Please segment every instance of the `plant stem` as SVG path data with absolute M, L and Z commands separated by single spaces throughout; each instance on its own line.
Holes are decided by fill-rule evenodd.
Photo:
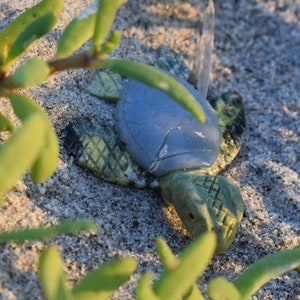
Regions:
M 103 58 L 99 53 L 90 53 L 89 51 L 85 51 L 81 53 L 73 56 L 62 59 L 50 61 L 49 60 L 48 64 L 50 67 L 50 74 L 52 74 L 56 72 L 65 70 L 73 68 L 90 68 L 94 67 L 96 61 L 97 62 L 99 63 L 99 61 L 104 59 Z

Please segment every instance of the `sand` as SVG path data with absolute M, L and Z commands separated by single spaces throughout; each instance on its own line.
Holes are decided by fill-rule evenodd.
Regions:
M 221 275 L 232 281 L 249 265 L 267 254 L 295 247 L 300 241 L 300 61 L 300 5 L 298 0 L 246 0 L 215 1 L 216 15 L 215 43 L 208 96 L 213 97 L 232 89 L 236 90 L 242 95 L 245 107 L 247 126 L 245 141 L 239 156 L 224 174 L 240 186 L 246 206 L 246 211 L 235 241 L 225 254 L 216 256 L 198 282 L 202 292 L 210 278 Z M 0 245 L 0 299 L 44 299 L 36 277 L 38 255 L 47 245 L 56 244 L 60 249 L 65 261 L 67 276 L 72 284 L 79 280 L 87 272 L 108 261 L 121 256 L 135 257 L 138 261 L 138 269 L 130 282 L 122 287 L 112 299 L 132 299 L 137 280 L 147 269 L 158 275 L 162 270 L 154 246 L 155 237 L 163 236 L 176 254 L 192 242 L 172 210 L 165 206 L 156 192 L 149 190 L 136 190 L 107 183 L 75 165 L 72 159 L 61 144 L 58 167 L 54 175 L 46 183 L 35 185 L 26 175 L 7 196 L 1 210 L 0 231 L 52 223 L 72 218 L 88 218 L 96 221 L 101 228 L 97 235 L 82 234 L 73 236 L 63 236 L 44 242 Z M 130 0 L 120 10 L 115 26 L 123 32 L 123 41 L 114 55 L 146 62 L 152 61 L 150 48 L 165 44 L 183 56 L 189 66 L 193 61 L 196 37 L 201 29 L 197 11 L 197 1 L 146 1 Z M 61 131 L 70 121 L 80 118 L 86 118 L 102 124 L 113 124 L 113 107 L 86 93 L 82 87 L 86 86 L 93 74 L 93 70 L 73 70 L 52 76 L 48 81 L 27 91 L 47 111 L 61 140 Z M 82 0 L 74 1 L 67 0 L 65 4 L 60 24 L 27 54 L 22 58 L 21 62 L 31 55 L 38 55 L 47 61 L 55 52 L 56 42 L 68 21 L 91 2 Z M 299 275 L 295 271 L 271 281 L 260 290 L 252 299 L 300 299 Z M 1 29 L 21 12 L 39 1 L 1 1 L 0 22 Z M 10 111 L 7 102 L 1 99 L 1 111 Z

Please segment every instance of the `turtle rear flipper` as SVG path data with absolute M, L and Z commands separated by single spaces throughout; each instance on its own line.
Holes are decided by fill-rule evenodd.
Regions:
M 219 119 L 220 132 L 221 136 L 220 151 L 218 155 L 217 159 L 214 164 L 210 167 L 205 169 L 209 174 L 214 175 L 225 169 L 227 165 L 228 165 L 232 162 L 239 152 L 242 145 L 243 140 L 245 131 L 245 116 L 243 104 L 240 95 L 236 92 L 228 92 L 223 94 L 219 97 L 214 99 L 209 100 L 210 103 Z

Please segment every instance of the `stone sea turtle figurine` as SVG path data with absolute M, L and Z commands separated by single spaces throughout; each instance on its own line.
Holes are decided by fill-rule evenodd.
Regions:
M 185 227 L 192 236 L 197 236 L 206 231 L 213 230 L 217 233 L 217 248 L 216 253 L 221 253 L 227 250 L 234 238 L 239 224 L 243 215 L 244 205 L 239 188 L 230 180 L 217 174 L 233 161 L 240 149 L 245 128 L 245 121 L 242 100 L 236 92 L 228 92 L 216 99 L 207 101 L 192 85 L 176 76 L 173 76 L 189 90 L 202 106 L 206 115 L 206 122 L 202 125 L 187 111 L 163 92 L 133 80 L 124 80 L 119 99 L 115 111 L 115 128 L 93 124 L 84 120 L 69 124 L 66 129 L 65 143 L 70 153 L 78 164 L 92 171 L 105 180 L 127 186 L 134 186 L 140 188 L 149 187 L 159 189 L 163 198 L 169 203 L 174 206 Z M 114 79 L 112 75 L 110 85 L 113 84 Z M 108 74 L 103 72 L 105 79 Z

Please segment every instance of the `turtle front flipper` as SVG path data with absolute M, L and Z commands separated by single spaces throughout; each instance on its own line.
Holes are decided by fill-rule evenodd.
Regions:
M 90 170 L 103 179 L 107 181 L 127 186 L 133 186 L 138 188 L 151 187 L 153 188 L 157 187 L 157 179 L 148 174 L 137 165 L 134 163 L 116 134 L 113 128 L 106 126 L 97 125 L 84 120 L 81 120 L 73 124 L 70 124 L 66 127 L 64 135 L 64 143 L 69 152 L 74 158 L 78 165 Z
M 205 171 L 212 175 L 214 175 L 225 169 L 227 165 L 228 165 L 232 162 L 239 152 L 242 145 L 243 140 L 245 131 L 245 117 L 243 104 L 240 95 L 236 92 L 228 92 L 223 94 L 219 97 L 214 99 L 208 100 L 215 111 L 215 112 L 219 120 L 219 124 L 221 137 L 220 144 L 220 150 L 217 158 L 215 162 L 211 167 L 205 168 Z
M 207 231 L 214 230 L 217 236 L 217 246 L 216 253 L 222 253 L 226 251 L 232 242 L 235 236 L 245 208 L 239 188 L 230 180 L 222 176 L 212 176 L 201 171 L 190 171 L 174 172 L 161 178 L 159 182 L 161 189 L 161 193 L 165 200 L 174 206 L 177 213 L 191 236 L 195 237 Z

